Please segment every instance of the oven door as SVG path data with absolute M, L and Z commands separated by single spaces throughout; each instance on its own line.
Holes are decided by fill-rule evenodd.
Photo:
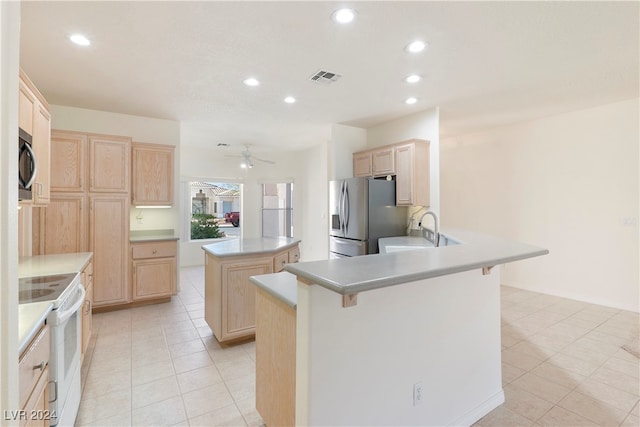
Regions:
M 47 320 L 51 328 L 52 333 L 50 367 L 50 378 L 53 389 L 50 393 L 51 426 L 59 425 L 64 426 L 74 424 L 79 405 L 81 392 L 80 373 L 82 327 L 82 318 L 80 309 L 85 299 L 85 289 L 80 283 L 77 288 L 57 310 L 52 311 Z

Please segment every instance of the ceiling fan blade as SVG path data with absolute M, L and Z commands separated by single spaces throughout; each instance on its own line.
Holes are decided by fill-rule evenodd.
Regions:
M 274 161 L 263 159 L 253 156 L 250 157 L 254 160 L 255 160 L 266 163 L 271 164 L 277 164 Z

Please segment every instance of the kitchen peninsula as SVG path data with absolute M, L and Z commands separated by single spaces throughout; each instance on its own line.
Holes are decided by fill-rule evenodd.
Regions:
M 299 247 L 300 240 L 289 238 L 250 238 L 246 239 L 229 239 L 220 242 L 202 246 L 205 253 L 205 320 L 220 343 L 253 337 L 255 333 L 255 289 L 249 280 L 249 276 L 260 275 L 282 271 L 286 264 L 298 262 L 300 256 Z
M 504 402 L 501 377 L 500 298 L 500 264 L 548 254 L 547 249 L 462 230 L 444 229 L 442 235 L 446 246 L 349 258 L 289 264 L 284 269 L 297 277 L 296 285 L 286 274 L 255 277 L 251 280 L 271 297 L 281 294 L 282 312 L 295 308 L 295 402 L 289 416 L 298 425 L 470 425 Z M 297 286 L 297 296 L 292 304 L 291 286 Z

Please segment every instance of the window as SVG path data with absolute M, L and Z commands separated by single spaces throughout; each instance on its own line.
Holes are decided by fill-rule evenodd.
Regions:
M 241 201 L 240 184 L 235 183 L 203 182 L 188 182 L 191 205 L 190 230 L 190 240 L 196 240 L 240 236 L 240 205 Z
M 263 183 L 262 210 L 262 233 L 263 237 L 293 237 L 293 207 L 292 203 L 293 191 L 293 183 Z

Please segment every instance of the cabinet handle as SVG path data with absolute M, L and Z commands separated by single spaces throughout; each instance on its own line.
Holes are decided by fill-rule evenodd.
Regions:
M 38 365 L 34 365 L 33 368 L 33 370 L 39 370 L 43 371 L 47 365 L 47 362 L 43 361 Z
M 153 255 L 157 254 L 157 250 L 155 248 L 152 252 L 152 254 L 155 254 Z

